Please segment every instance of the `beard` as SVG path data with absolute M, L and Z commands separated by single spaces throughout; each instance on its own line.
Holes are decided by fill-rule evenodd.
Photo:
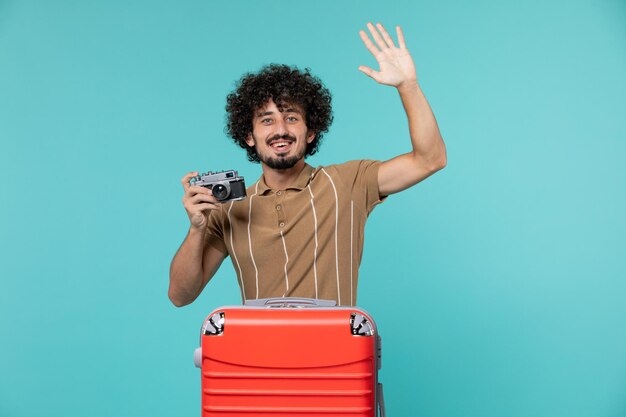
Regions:
M 278 157 L 279 158 L 274 158 L 270 156 L 260 155 L 259 156 L 264 164 L 273 169 L 286 169 L 293 168 L 304 155 L 304 151 L 301 156 L 296 155 L 284 158 Z
M 282 170 L 291 168 L 296 165 L 297 162 L 304 157 L 304 151 L 302 151 L 301 154 L 288 157 L 273 157 L 261 154 L 259 154 L 259 157 L 264 164 L 273 169 Z
M 260 160 L 266 165 L 270 168 L 277 170 L 282 170 L 289 169 L 296 165 L 301 159 L 303 159 L 306 153 L 306 146 L 292 156 L 280 156 L 276 157 L 269 155 L 264 154 L 257 149 L 257 153 Z M 291 139 L 295 141 L 295 138 L 288 136 L 281 137 L 276 137 L 270 139 L 287 138 Z

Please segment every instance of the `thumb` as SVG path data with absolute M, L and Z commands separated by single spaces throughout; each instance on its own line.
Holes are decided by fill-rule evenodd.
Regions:
M 367 66 L 359 66 L 358 69 L 360 71 L 367 75 L 373 79 L 378 82 L 380 82 L 379 79 L 380 73 Z

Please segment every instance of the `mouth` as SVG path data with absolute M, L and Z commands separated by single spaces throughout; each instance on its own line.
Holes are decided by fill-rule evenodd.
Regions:
M 269 146 L 276 152 L 280 154 L 285 153 L 287 153 L 292 147 L 295 141 L 294 140 L 281 138 L 282 139 L 278 139 L 271 141 L 270 140 Z

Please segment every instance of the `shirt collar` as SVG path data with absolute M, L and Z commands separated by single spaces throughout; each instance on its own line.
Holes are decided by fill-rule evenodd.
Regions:
M 286 188 L 300 191 L 304 189 L 309 183 L 314 169 L 310 164 L 306 164 L 302 170 L 299 174 L 295 181 L 291 186 Z M 261 195 L 274 191 L 268 187 L 266 183 L 263 174 L 259 180 L 258 194 Z

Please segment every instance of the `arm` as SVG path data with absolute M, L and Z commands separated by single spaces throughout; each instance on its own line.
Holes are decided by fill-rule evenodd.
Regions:
M 181 181 L 185 192 L 183 199 L 183 203 L 189 217 L 191 224 L 188 234 L 173 259 L 170 268 L 170 282 L 168 295 L 173 304 L 179 307 L 189 304 L 195 300 L 218 269 L 227 255 L 210 245 L 205 244 L 205 237 L 207 221 L 207 216 L 210 210 L 218 209 L 217 200 L 212 196 L 211 191 L 203 187 L 189 186 L 189 180 L 198 173 L 188 173 Z
M 406 47 L 403 34 L 398 25 L 397 32 L 399 47 L 396 47 L 392 39 L 382 25 L 378 24 L 376 30 L 372 24 L 368 22 L 368 28 L 377 46 L 375 46 L 364 31 L 360 31 L 360 36 L 368 50 L 374 55 L 380 67 L 379 72 L 361 65 L 358 69 L 379 83 L 396 87 L 400 95 L 408 119 L 412 150 L 382 163 L 379 170 L 378 178 L 380 195 L 384 196 L 401 191 L 416 184 L 444 167 L 447 163 L 445 146 L 433 113 L 418 83 L 414 64 L 409 52 Z

